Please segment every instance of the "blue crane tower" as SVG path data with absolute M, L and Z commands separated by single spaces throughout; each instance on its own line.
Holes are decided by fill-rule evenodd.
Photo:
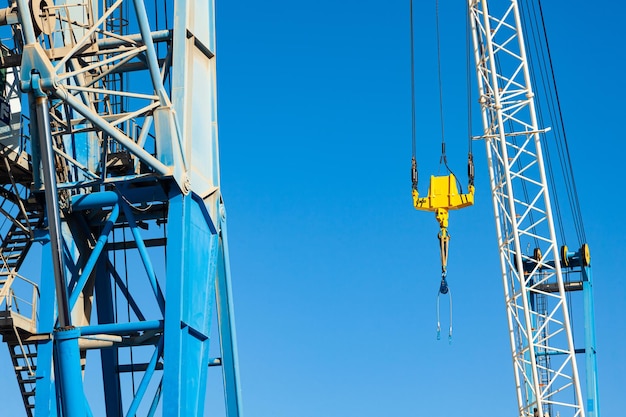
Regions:
M 16 0 L 0 11 L 1 50 L 0 71 L 0 212 L 5 220 L 0 227 L 0 333 L 9 350 L 27 416 L 203 416 L 209 366 L 221 366 L 226 414 L 230 417 L 242 416 L 224 207 L 220 187 L 217 125 L 214 2 L 205 0 L 170 0 L 147 2 L 140 0 Z M 212 336 L 218 334 L 219 354 L 209 353 Z

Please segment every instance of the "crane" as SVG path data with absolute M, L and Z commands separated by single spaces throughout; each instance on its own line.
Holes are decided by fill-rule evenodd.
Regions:
M 482 126 L 481 134 L 472 139 L 485 142 L 502 278 L 519 417 L 574 416 L 599 417 L 599 412 L 590 248 L 585 242 L 574 252 L 565 245 L 559 247 L 551 198 L 557 190 L 550 188 L 553 183 L 548 175 L 544 153 L 545 136 L 551 127 L 540 126 L 537 108 L 537 97 L 533 85 L 519 0 L 468 0 L 467 7 Z M 583 291 L 584 348 L 575 348 L 568 294 L 573 291 Z M 585 354 L 586 397 L 583 397 L 576 354 Z M 416 168 L 413 160 L 413 192 L 415 209 L 423 209 L 416 199 Z
M 0 12 L 1 49 L 0 122 L 0 212 L 5 220 L 0 227 L 0 334 L 8 347 L 27 417 L 105 415 L 109 416 L 204 415 L 209 367 L 222 368 L 224 407 L 229 417 L 242 416 L 228 250 L 225 207 L 220 187 L 216 100 L 215 37 L 215 8 L 213 0 L 167 0 L 152 3 L 141 0 L 14 0 Z

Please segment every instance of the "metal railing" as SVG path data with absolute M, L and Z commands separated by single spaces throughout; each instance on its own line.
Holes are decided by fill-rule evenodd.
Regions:
M 18 314 L 23 318 L 30 322 L 32 328 L 36 328 L 38 317 L 38 304 L 40 296 L 38 285 L 34 282 L 16 273 L 12 272 L 7 275 L 3 275 L 7 278 L 2 288 L 0 288 L 0 298 L 0 310 Z

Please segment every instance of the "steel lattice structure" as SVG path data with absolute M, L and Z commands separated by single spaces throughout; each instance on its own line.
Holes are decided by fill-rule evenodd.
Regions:
M 2 65 L 7 75 L 1 104 L 10 108 L 9 128 L 0 131 L 2 214 L 10 220 L 2 227 L 0 299 L 6 310 L 0 317 L 0 330 L 9 349 L 28 416 L 92 416 L 93 398 L 103 400 L 106 416 L 203 415 L 208 366 L 222 366 L 226 412 L 229 417 L 241 416 L 241 410 L 224 207 L 220 190 L 217 128 L 214 2 L 203 0 L 170 0 L 146 3 L 142 0 L 19 0 L 0 12 L 0 24 L 10 31 L 11 39 L 3 40 Z M 41 276 L 23 277 L 19 271 L 34 241 L 42 244 Z M 220 357 L 209 358 L 212 322 L 216 322 Z M 17 300 L 25 299 L 34 294 L 27 310 L 18 308 Z M 18 281 L 26 282 L 29 293 L 19 294 Z M 22 112 L 20 97 L 28 97 L 28 111 Z
M 490 182 L 495 218 L 518 403 L 520 417 L 547 416 L 585 416 L 581 392 L 567 300 L 562 268 L 562 262 L 556 237 L 542 149 L 541 135 L 545 132 L 538 125 L 519 9 L 517 1 L 501 2 L 481 0 L 468 0 L 484 132 L 481 136 L 486 143 Z M 581 266 L 588 266 L 588 262 L 581 262 Z M 589 415 L 596 415 L 591 407 Z

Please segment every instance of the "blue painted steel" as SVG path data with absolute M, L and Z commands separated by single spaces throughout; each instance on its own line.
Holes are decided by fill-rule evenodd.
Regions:
M 202 415 L 203 411 L 209 355 L 209 339 L 212 309 L 214 299 L 218 246 L 217 235 L 212 232 L 201 208 L 192 196 L 173 193 L 170 199 L 168 222 L 170 229 L 175 228 L 179 231 L 170 235 L 167 244 L 168 261 L 166 285 L 168 289 L 165 317 L 165 337 L 163 395 L 163 414 L 169 416 Z
M 60 372 L 58 376 L 61 390 L 60 400 L 63 413 L 63 417 L 85 417 L 86 413 L 86 403 L 82 385 L 82 375 L 80 363 L 80 353 L 78 345 L 78 338 L 80 335 L 80 330 L 76 328 L 66 330 L 62 329 L 57 329 L 54 334 L 55 343 L 57 352 L 56 358 Z
M 101 359 L 101 369 L 103 380 L 103 387 L 105 402 L 106 416 L 122 416 L 122 400 L 121 385 L 116 371 L 119 364 L 119 353 L 117 349 L 103 349 L 100 351 Z M 110 325 L 115 322 L 114 298 L 109 277 L 108 260 L 101 258 L 96 269 L 95 290 L 95 294 L 98 301 L 96 305 L 97 309 L 98 321 L 99 325 Z M 82 328 L 81 333 L 85 330 Z
M 35 394 L 35 417 L 52 417 L 56 416 L 56 399 L 53 375 L 53 340 L 47 340 L 39 343 L 37 349 L 36 389 Z M 48 276 L 43 275 L 40 284 L 40 291 L 42 295 L 39 305 L 39 317 L 38 330 L 40 333 L 51 334 L 54 330 L 56 314 L 55 294 L 55 286 L 54 279 L 49 276 L 51 270 L 52 260 L 51 242 L 48 238 L 43 237 L 39 240 L 43 245 L 42 251 L 41 266 L 42 271 L 47 271 Z
M 33 26 L 32 20 L 30 17 L 30 10 L 27 0 L 15 0 L 18 8 L 19 19 L 21 23 L 24 34 L 24 39 L 26 44 L 32 44 L 36 42 L 35 32 Z
M 128 411 L 127 416 L 130 417 L 134 417 L 148 388 L 150 382 L 156 368 L 157 363 L 163 352 L 163 338 L 161 338 L 154 352 L 137 390 Z
M 142 262 L 147 273 L 153 291 L 156 297 L 160 309 L 162 313 L 165 311 L 165 300 L 162 292 L 158 284 L 156 275 L 149 255 L 136 223 L 132 212 L 128 206 L 124 204 L 123 209 L 130 227 L 132 233 L 135 239 L 135 242 L 140 253 Z
M 113 228 L 119 214 L 119 206 L 117 203 L 113 208 L 98 239 L 80 276 L 77 281 L 75 286 L 72 290 L 69 301 L 70 309 L 73 309 L 79 297 L 92 273 L 108 240 L 108 236 Z
M 109 191 L 77 195 L 72 197 L 72 202 L 71 202 L 73 210 L 85 210 L 97 208 L 110 207 L 118 203 L 119 199 L 119 195 L 116 192 Z
M 41 161 L 33 161 L 35 167 L 41 165 L 43 171 L 46 212 L 52 252 L 52 268 L 54 275 L 58 309 L 58 319 L 60 327 L 71 326 L 71 321 L 62 249 L 61 222 L 59 210 L 59 203 L 56 185 L 57 180 L 54 165 L 54 156 L 48 109 L 48 101 L 45 94 L 42 98 L 40 90 L 30 94 L 29 100 L 35 103 L 36 113 L 36 121 L 39 146 L 41 153 Z M 33 73 L 33 80 L 39 80 L 37 75 Z
M 159 72 L 159 64 L 154 45 L 150 28 L 150 23 L 146 12 L 145 5 L 143 0 L 134 0 L 134 5 L 137 15 L 139 28 L 143 42 L 147 47 L 146 52 L 146 56 L 149 63 L 148 67 L 154 90 L 158 93 L 161 106 L 168 106 L 170 103 L 164 88 L 160 73 Z
M 86 118 L 104 132 L 105 132 L 161 175 L 170 175 L 172 172 L 171 168 L 165 165 L 143 149 L 117 129 L 108 124 L 105 119 L 97 114 L 92 112 L 90 108 L 69 94 L 63 88 L 57 88 L 51 92 L 60 99 L 70 104 L 75 110 Z
M 123 323 L 102 324 L 80 327 L 80 334 L 84 336 L 90 335 L 101 334 L 126 335 L 134 333 L 155 330 L 164 330 L 164 322 L 161 320 L 151 320 L 149 321 Z
M 223 368 L 226 409 L 228 417 L 238 417 L 243 414 L 241 396 L 239 372 L 233 301 L 231 285 L 231 280 L 225 209 L 222 204 L 220 211 L 221 239 L 220 252 L 218 260 L 217 304 L 218 312 L 218 323 L 220 336 L 222 363 Z
M 159 402 L 161 398 L 162 390 L 162 376 L 157 389 L 157 391 L 154 397 L 149 411 L 147 415 L 147 417 L 152 417 L 156 414 L 158 407 Z
M 591 270 L 591 266 L 581 266 L 583 281 L 583 304 L 585 320 L 585 351 L 586 373 L 587 417 L 600 417 L 599 400 L 599 393 L 597 375 L 596 343 L 595 330 L 595 318 L 592 275 Z M 581 259 L 584 255 L 580 253 Z
M 118 287 L 120 291 L 126 298 L 133 312 L 137 317 L 139 321 L 145 321 L 146 319 L 139 307 L 137 303 L 114 267 L 108 260 L 107 262 L 107 270 L 113 278 L 115 283 Z
M 141 35 L 131 35 L 129 36 L 125 36 L 124 39 L 120 39 L 98 40 L 98 47 L 103 49 L 112 48 L 123 46 L 127 45 L 129 40 L 135 42 L 139 42 L 143 39 Z M 171 34 L 169 30 L 151 31 L 151 39 L 154 41 L 166 41 L 171 40 Z

